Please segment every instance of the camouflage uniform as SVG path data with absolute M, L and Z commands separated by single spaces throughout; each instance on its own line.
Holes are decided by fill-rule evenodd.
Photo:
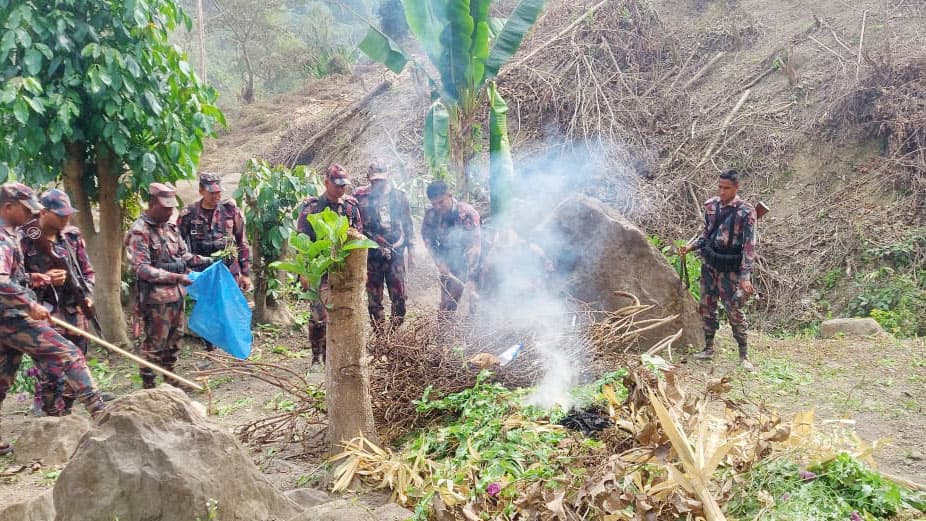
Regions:
M 749 280 L 755 262 L 756 230 L 756 212 L 753 206 L 737 196 L 725 206 L 717 196 L 705 202 L 705 227 L 694 248 L 700 250 L 702 258 L 700 312 L 708 348 L 712 347 L 715 333 L 719 326 L 717 311 L 718 300 L 723 302 L 735 338 L 738 344 L 741 357 L 745 358 L 747 347 L 747 321 L 741 308 L 742 302 L 736 294 L 742 280 Z M 712 251 L 727 255 L 729 259 L 725 262 L 712 255 Z M 741 253 L 741 261 L 737 256 Z
M 0 400 L 2 404 L 19 368 L 23 354 L 28 354 L 40 372 L 45 373 L 50 380 L 60 380 L 74 391 L 77 400 L 84 404 L 90 414 L 94 416 L 101 412 L 105 407 L 99 393 L 95 388 L 84 358 L 76 346 L 64 338 L 48 325 L 34 320 L 29 315 L 30 307 L 35 303 L 34 294 L 27 287 L 28 278 L 25 273 L 19 239 L 6 223 L 0 221 L 0 319 Z M 3 186 L 5 192 L 11 185 L 15 191 L 25 189 L 31 200 L 31 190 L 13 183 Z M 59 408 L 49 404 L 49 410 L 59 410 Z
M 440 311 L 444 313 L 454 313 L 464 290 L 464 284 L 470 277 L 475 275 L 474 271 L 480 255 L 481 240 L 480 235 L 480 216 L 473 207 L 468 204 L 454 200 L 452 208 L 444 215 L 440 215 L 433 208 L 429 208 L 426 212 L 421 225 L 421 234 L 425 245 L 437 264 L 445 264 L 452 276 L 440 275 L 441 294 Z
M 179 354 L 181 330 L 185 322 L 184 307 L 185 288 L 179 281 L 187 277 L 186 272 L 192 267 L 210 264 L 210 260 L 190 253 L 180 236 L 175 225 L 171 223 L 158 223 L 144 214 L 133 223 L 125 238 L 126 253 L 131 270 L 137 279 L 138 299 L 138 309 L 144 328 L 144 340 L 140 351 L 144 359 L 172 372 Z M 155 374 L 152 369 L 141 367 L 140 372 L 145 389 L 155 386 Z
M 216 208 L 209 210 L 202 207 L 202 200 L 186 206 L 181 212 L 177 223 L 180 234 L 191 253 L 207 257 L 225 248 L 227 243 L 235 243 L 237 253 L 234 258 L 226 258 L 225 263 L 236 278 L 240 275 L 249 276 L 250 270 L 250 250 L 245 235 L 244 222 L 242 214 L 233 201 L 222 201 Z
M 80 306 L 80 300 L 91 297 L 95 279 L 95 273 L 89 261 L 84 240 L 77 227 L 69 226 L 60 232 L 57 238 L 50 246 L 50 253 L 37 242 L 45 239 L 34 239 L 28 235 L 23 236 L 21 243 L 25 260 L 25 270 L 31 273 L 45 273 L 64 262 L 70 266 L 69 272 L 82 278 L 90 294 L 85 296 L 73 282 L 59 287 L 45 286 L 36 290 L 37 300 L 48 308 L 53 316 L 85 331 L 90 331 L 91 327 L 90 319 L 86 316 Z M 64 413 L 69 412 L 75 398 L 73 392 L 64 388 L 63 381 L 49 381 L 41 372 L 37 380 L 37 394 L 42 396 L 43 408 L 45 413 L 51 415 L 55 413 L 44 407 L 44 405 L 63 399 Z M 81 353 L 86 356 L 89 345 L 87 338 L 73 333 L 62 328 L 54 328 L 63 336 L 78 347 Z M 52 260 L 51 255 L 58 258 Z
M 374 329 L 382 332 L 385 321 L 385 314 L 383 302 L 384 294 L 383 285 L 387 288 L 391 303 L 391 323 L 393 328 L 400 326 L 406 314 L 406 286 L 405 253 L 412 245 L 414 234 L 413 224 L 409 202 L 404 192 L 394 187 L 384 194 L 374 193 L 369 186 L 359 188 L 355 194 L 359 204 L 365 235 L 379 244 L 381 248 L 368 250 L 367 280 L 368 308 Z
M 350 226 L 358 231 L 363 233 L 363 222 L 357 200 L 351 196 L 345 194 L 337 204 L 328 200 L 326 195 L 317 197 L 310 197 L 303 202 L 297 222 L 297 231 L 306 234 L 314 241 L 316 237 L 313 228 L 307 219 L 308 215 L 323 212 L 326 207 L 338 214 L 347 217 Z M 322 279 L 319 290 L 319 299 L 311 303 L 310 341 L 313 353 L 313 361 L 325 362 L 327 314 L 327 304 L 330 294 L 327 273 Z

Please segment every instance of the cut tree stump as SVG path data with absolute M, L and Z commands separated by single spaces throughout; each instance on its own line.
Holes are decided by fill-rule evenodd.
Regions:
M 376 444 L 380 443 L 375 429 L 372 408 L 368 357 L 366 353 L 367 321 L 368 314 L 364 299 L 367 259 L 367 249 L 352 250 L 345 263 L 336 271 L 330 272 L 330 305 L 327 332 L 326 363 L 326 396 L 329 419 L 328 436 L 329 454 L 334 455 L 342 451 L 342 444 L 362 434 L 367 439 Z M 350 228 L 347 239 L 363 239 L 362 234 Z

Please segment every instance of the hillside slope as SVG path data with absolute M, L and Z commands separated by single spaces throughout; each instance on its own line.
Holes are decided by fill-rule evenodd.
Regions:
M 926 215 L 926 61 L 926 9 L 921 2 L 843 1 L 665 0 L 553 1 L 513 62 L 500 76 L 500 89 L 510 103 L 509 126 L 521 173 L 547 170 L 559 173 L 564 182 L 552 187 L 525 186 L 524 190 L 583 190 L 620 208 L 648 232 L 667 239 L 686 238 L 696 232 L 700 202 L 711 195 L 715 173 L 732 166 L 746 175 L 746 196 L 767 201 L 774 210 L 761 225 L 760 306 L 769 320 L 808 323 L 845 308 L 866 250 L 902 242 L 923 226 Z M 300 91 L 244 110 L 227 135 L 209 144 L 203 167 L 234 173 L 245 158 L 257 154 L 277 162 L 293 160 L 321 168 L 336 160 L 360 177 L 373 156 L 397 164 L 401 183 L 422 208 L 421 122 L 428 103 L 422 81 L 407 70 L 398 77 L 367 64 L 350 75 L 313 81 Z M 306 140 L 386 77 L 393 86 L 299 157 L 294 154 Z M 920 246 L 911 253 L 921 261 L 926 254 Z M 834 292 L 828 301 L 820 291 Z

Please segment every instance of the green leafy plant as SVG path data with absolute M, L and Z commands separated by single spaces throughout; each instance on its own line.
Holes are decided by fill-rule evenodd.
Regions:
M 682 266 L 682 257 L 678 255 L 678 248 L 686 244 L 685 240 L 677 240 L 667 246 L 659 236 L 651 235 L 647 237 L 649 243 L 660 251 L 666 259 L 669 264 L 675 268 L 680 278 L 684 279 L 686 270 L 689 287 L 689 291 L 695 300 L 700 300 L 700 288 L 701 268 L 702 262 L 700 256 L 695 252 L 690 252 L 684 256 L 685 267 Z
M 727 507 L 729 513 L 741 519 L 754 519 L 761 513 L 762 520 L 779 521 L 802 519 L 825 521 L 842 521 L 850 519 L 886 519 L 906 510 L 923 512 L 923 494 L 900 488 L 846 454 L 841 454 L 835 459 L 803 471 L 793 462 L 780 458 L 766 460 L 739 477 L 737 486 Z
M 518 487 L 509 485 L 543 481 L 546 487 L 557 488 L 581 482 L 585 473 L 572 467 L 578 456 L 599 445 L 595 440 L 586 440 L 578 447 L 571 449 L 559 443 L 570 435 L 566 430 L 549 425 L 550 413 L 535 407 L 520 405 L 530 389 L 510 390 L 498 384 L 487 383 L 491 373 L 483 370 L 472 388 L 442 397 L 432 397 L 430 386 L 415 404 L 420 414 L 442 419 L 440 426 L 421 432 L 404 444 L 402 456 L 406 461 L 432 461 L 431 473 L 424 488 L 405 491 L 409 496 L 416 498 L 415 519 L 426 520 L 436 495 L 451 495 L 458 502 L 483 502 L 487 496 L 493 496 L 493 510 L 506 516 L 513 514 Z M 615 385 L 619 372 L 604 376 L 602 380 Z
M 191 23 L 175 0 L 75 0 L 48 2 L 0 0 L 0 136 L 0 182 L 14 172 L 17 178 L 28 184 L 41 185 L 62 181 L 79 213 L 75 217 L 89 243 L 97 245 L 89 251 L 98 276 L 94 299 L 106 338 L 116 343 L 129 344 L 120 298 L 122 241 L 109 239 L 122 236 L 125 210 L 120 203 L 154 182 L 170 182 L 195 175 L 205 137 L 213 135 L 216 124 L 224 125 L 224 115 L 214 106 L 215 92 L 198 80 L 185 56 L 168 39 L 179 24 Z
M 268 300 L 271 281 L 276 279 L 275 268 L 270 264 L 282 257 L 287 241 L 294 229 L 300 203 L 307 197 L 319 194 L 321 185 L 317 175 L 301 166 L 290 169 L 280 165 L 272 167 L 264 160 L 251 159 L 246 162 L 244 171 L 234 196 L 243 209 L 246 222 L 246 233 L 251 243 L 253 254 L 254 297 L 255 301 L 254 320 L 259 323 L 268 322 L 267 306 L 276 304 L 274 300 Z
M 870 316 L 879 322 L 884 329 L 897 336 L 908 337 L 926 334 L 926 321 L 922 320 L 926 313 L 926 291 L 912 275 L 904 273 L 899 274 L 889 267 L 883 267 L 868 274 L 855 283 L 858 293 L 850 301 L 848 307 L 850 313 L 854 316 Z
M 346 260 L 350 252 L 357 249 L 378 248 L 377 243 L 367 238 L 357 239 L 348 239 L 349 220 L 327 208 L 322 212 L 306 216 L 317 239 L 313 241 L 307 234 L 293 233 L 290 238 L 290 246 L 296 252 L 291 260 L 278 261 L 271 264 L 271 268 L 285 271 L 303 277 L 308 283 L 307 291 L 313 299 L 318 298 L 318 292 L 323 276 L 331 270 L 336 269 Z

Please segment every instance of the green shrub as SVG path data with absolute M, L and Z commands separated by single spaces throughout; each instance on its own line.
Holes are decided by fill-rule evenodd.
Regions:
M 885 267 L 865 275 L 857 284 L 858 294 L 849 302 L 848 309 L 853 316 L 874 318 L 887 331 L 899 337 L 921 336 L 926 333 L 926 291 L 911 274 L 897 274 L 893 269 Z

